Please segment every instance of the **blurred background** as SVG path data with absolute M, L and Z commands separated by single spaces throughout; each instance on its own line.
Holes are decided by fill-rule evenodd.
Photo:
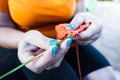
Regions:
M 85 7 L 87 11 L 98 17 L 101 21 L 103 25 L 103 29 L 102 36 L 97 41 L 92 44 L 93 45 L 109 60 L 115 70 L 115 73 L 118 79 L 116 80 L 120 80 L 120 48 L 119 50 L 120 46 L 120 0 L 85 0 Z

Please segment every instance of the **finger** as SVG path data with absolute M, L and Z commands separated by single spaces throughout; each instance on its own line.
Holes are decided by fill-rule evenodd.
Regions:
M 94 40 L 84 41 L 77 40 L 76 43 L 79 45 L 86 45 L 91 43 L 95 41 Z
M 53 53 L 53 47 L 53 46 L 49 48 L 51 49 L 47 49 L 44 53 L 44 55 L 38 59 L 37 58 L 37 62 L 36 60 L 33 66 L 35 70 L 36 68 L 36 72 L 37 70 L 38 72 L 42 70 L 40 69 L 44 69 L 50 65 L 55 63 L 56 57 L 56 55 L 53 55 L 52 51 Z M 57 52 L 56 51 L 56 53 L 57 53 Z
M 98 39 L 101 35 L 101 31 L 100 33 L 98 33 L 88 39 L 81 39 L 81 37 L 79 36 L 75 36 L 74 40 L 86 41 Z
M 92 37 L 88 40 L 97 40 L 99 37 L 100 39 L 101 33 L 98 33 L 96 34 Z
M 71 43 L 72 43 L 72 38 L 70 38 L 72 37 L 68 38 L 62 42 L 62 43 L 59 47 L 59 49 L 55 57 L 54 63 L 49 66 L 50 67 L 46 69 L 51 69 L 59 66 L 64 56 L 67 52 L 69 48 Z
M 18 46 L 18 57 L 22 63 L 32 58 L 33 56 L 34 58 L 34 55 L 30 55 L 28 50 L 27 52 L 25 49 L 26 43 L 23 41 L 21 41 Z
M 56 56 L 56 57 L 60 57 L 66 54 L 69 49 L 73 39 L 74 38 L 70 37 L 68 38 L 62 42 L 62 43 L 59 48 L 58 53 Z
M 90 26 L 84 31 L 80 33 L 79 34 L 79 35 L 83 40 L 88 39 L 98 33 L 101 33 L 102 29 L 102 26 L 99 24 L 92 22 Z
M 54 67 L 59 67 L 64 57 L 63 55 L 55 64 Z
M 91 40 L 84 43 L 84 45 L 86 45 L 90 44 L 94 42 L 94 40 Z
M 53 47 L 51 47 L 51 48 L 44 52 L 43 53 L 44 55 L 42 57 L 38 58 L 26 65 L 26 67 L 33 71 L 34 72 L 38 73 L 44 70 L 45 67 L 50 64 L 53 63 L 54 59 L 52 52 L 51 54 Z M 23 48 L 22 46 L 26 43 L 22 43 L 22 41 L 20 45 L 19 44 L 18 57 L 19 57 L 21 62 L 23 63 L 33 58 L 35 56 L 29 54 L 31 53 L 27 51 L 23 51 L 22 47 Z M 22 53 L 22 54 L 21 55 L 21 53 Z M 40 54 L 41 54 L 41 53 L 40 52 Z M 46 60 L 45 61 L 45 59 L 46 59 Z M 40 62 L 41 61 L 43 62 Z M 48 64 L 48 62 L 49 62 L 49 63 Z M 41 65 L 41 66 L 40 67 L 40 65 Z
M 85 40 L 83 40 L 77 39 L 76 42 L 77 44 L 82 45 L 86 45 L 94 42 L 102 35 L 99 33 L 95 35 L 89 39 Z
M 31 31 L 26 33 L 24 41 L 25 41 L 39 47 L 43 49 L 47 49 L 49 46 L 49 41 L 52 40 L 44 36 L 39 32 L 37 31 Z M 47 45 L 47 43 L 48 43 L 48 44 Z
M 59 67 L 64 57 L 65 56 L 61 57 L 61 59 L 57 61 L 57 62 L 47 67 L 46 70 L 48 70 Z
M 45 49 L 49 48 L 49 41 L 42 39 L 37 38 L 39 37 L 35 37 L 29 40 L 27 40 L 27 42 L 36 46 L 40 48 Z
M 58 53 L 57 52 L 55 62 L 48 67 L 47 66 L 47 70 L 49 70 L 53 68 L 55 68 L 59 66 L 60 66 L 61 62 L 62 61 L 64 56 L 67 52 L 69 48 L 71 43 L 72 43 L 72 38 L 71 37 L 67 38 L 64 42 L 63 41 L 59 48 Z
M 85 22 L 86 18 L 85 20 L 85 17 L 83 17 L 80 15 L 76 15 L 70 23 L 70 25 L 68 25 L 69 30 L 70 29 L 74 29 L 78 28 L 81 24 Z

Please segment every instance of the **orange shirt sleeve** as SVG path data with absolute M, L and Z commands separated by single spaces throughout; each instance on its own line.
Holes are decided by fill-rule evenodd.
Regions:
M 8 7 L 8 0 L 0 0 L 0 12 L 3 12 L 8 13 L 9 12 Z

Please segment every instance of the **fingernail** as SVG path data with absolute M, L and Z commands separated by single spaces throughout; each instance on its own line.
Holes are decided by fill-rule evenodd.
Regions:
M 69 24 L 68 27 L 69 29 L 73 29 L 74 27 L 74 25 L 73 24 Z
M 68 37 L 67 46 L 70 46 L 72 42 L 73 38 L 72 37 Z
M 52 54 L 55 55 L 56 55 L 56 54 L 58 50 L 58 46 L 55 45 L 52 49 Z
M 58 41 L 59 40 L 54 39 L 50 41 L 50 46 L 51 46 L 55 45 Z

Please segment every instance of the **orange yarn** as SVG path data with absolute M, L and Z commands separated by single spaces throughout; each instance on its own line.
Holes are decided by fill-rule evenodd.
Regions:
M 77 35 L 79 33 L 83 31 L 88 28 L 91 23 L 92 22 L 87 22 L 85 23 L 84 23 L 77 28 L 78 29 L 72 30 L 74 29 L 69 29 L 67 28 L 68 24 L 60 24 L 55 27 L 55 29 L 57 33 L 57 39 L 58 39 L 62 40 L 68 36 L 73 36 L 73 37 Z
M 64 39 L 68 36 L 73 36 L 73 37 L 77 35 L 78 35 L 78 33 L 82 32 L 83 31 L 89 27 L 91 23 L 92 22 L 88 22 L 84 23 L 78 27 L 78 28 L 74 30 L 70 29 L 67 28 L 68 24 L 60 24 L 55 27 L 55 29 L 57 33 L 57 39 L 63 40 Z M 71 47 L 76 46 L 76 51 L 77 59 L 78 67 L 78 71 L 80 79 L 81 80 L 82 80 L 82 77 L 80 65 L 80 59 L 78 49 L 77 43 L 76 45 L 74 41 L 71 45 Z M 79 37 L 80 37 L 81 36 L 79 36 Z

